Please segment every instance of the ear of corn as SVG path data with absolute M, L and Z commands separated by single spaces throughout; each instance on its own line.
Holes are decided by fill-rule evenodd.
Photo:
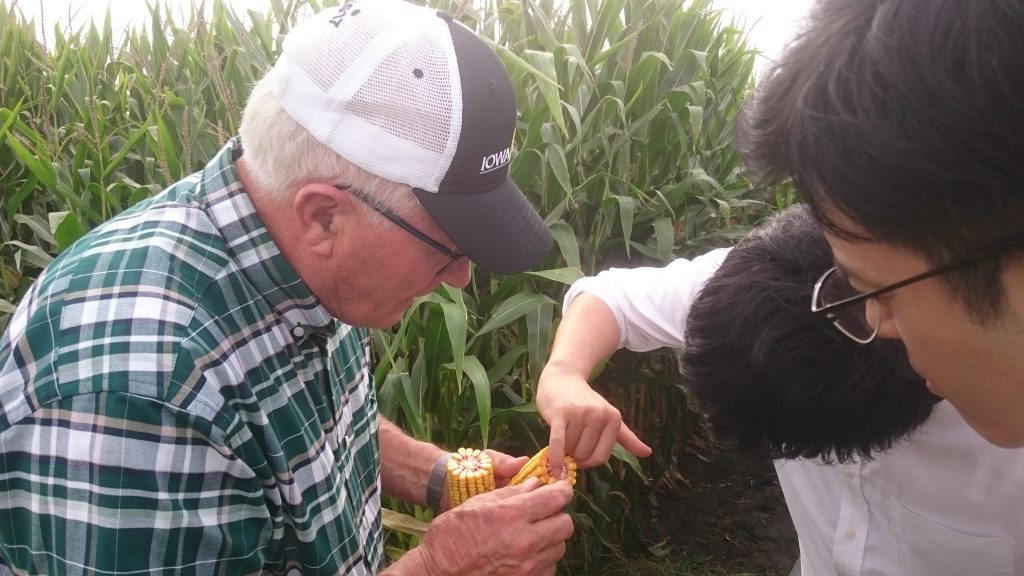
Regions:
M 480 450 L 468 448 L 460 448 L 451 454 L 447 463 L 450 505 L 454 508 L 474 496 L 494 490 L 496 485 L 493 470 L 493 464 L 490 456 Z M 577 464 L 571 456 L 565 455 L 561 473 L 556 478 L 548 469 L 548 448 L 545 447 L 530 459 L 527 463 L 513 478 L 508 484 L 513 485 L 521 484 L 531 477 L 536 475 L 543 483 L 550 484 L 560 479 L 567 479 L 571 486 L 575 486 L 577 475 Z
M 467 448 L 459 448 L 457 452 L 452 453 L 447 464 L 451 507 L 458 506 L 473 496 L 494 490 L 495 486 L 492 461 L 489 455 L 479 450 Z
M 530 459 L 527 463 L 512 479 L 509 484 L 514 485 L 523 483 L 532 476 L 538 477 L 546 484 L 550 484 L 562 479 L 567 479 L 572 487 L 575 485 L 577 473 L 577 464 L 571 456 L 565 455 L 562 468 L 557 477 L 553 476 L 548 467 L 548 447 L 545 447 Z

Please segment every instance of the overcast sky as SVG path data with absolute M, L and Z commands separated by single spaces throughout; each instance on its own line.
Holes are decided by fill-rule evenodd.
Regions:
M 713 0 L 715 7 L 725 10 L 728 15 L 734 16 L 750 30 L 750 42 L 768 57 L 774 57 L 795 33 L 801 20 L 808 10 L 813 0 Z M 38 19 L 41 12 L 45 18 L 47 36 L 52 36 L 54 21 L 64 25 L 70 21 L 77 26 L 86 24 L 91 17 L 102 21 L 108 4 L 113 7 L 111 16 L 114 32 L 144 23 L 149 15 L 144 0 L 22 0 L 17 0 L 17 5 L 27 15 Z M 237 9 L 252 8 L 263 11 L 269 4 L 271 0 L 225 0 Z M 192 0 L 163 0 L 183 15 L 191 10 Z M 213 3 L 207 0 L 207 9 Z M 48 42 L 52 45 L 53 39 L 48 37 Z
M 750 32 L 751 43 L 763 53 L 764 57 L 771 58 L 779 54 L 787 42 L 795 35 L 814 0 L 712 0 L 714 6 L 737 18 Z

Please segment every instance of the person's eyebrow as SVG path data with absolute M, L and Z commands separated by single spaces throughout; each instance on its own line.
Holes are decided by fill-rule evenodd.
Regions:
M 861 292 L 868 292 L 878 287 L 876 283 L 867 280 L 856 271 L 851 269 L 840 260 L 835 259 L 834 262 L 838 272 L 842 274 L 850 285 L 855 289 Z

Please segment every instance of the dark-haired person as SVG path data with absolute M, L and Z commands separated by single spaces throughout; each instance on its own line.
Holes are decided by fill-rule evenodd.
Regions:
M 908 575 L 1019 574 L 1024 566 L 1024 515 L 1017 503 L 1024 497 L 1024 451 L 995 448 L 971 429 L 947 401 L 938 402 L 908 365 L 901 344 L 886 339 L 860 346 L 811 315 L 805 303 L 820 269 L 832 256 L 817 224 L 804 207 L 794 207 L 771 219 L 731 250 L 717 250 L 689 261 L 677 260 L 663 268 L 612 269 L 576 282 L 567 294 L 564 318 L 558 329 L 551 358 L 542 375 L 537 399 L 538 409 L 551 426 L 551 451 L 565 450 L 590 466 L 606 461 L 616 439 L 640 457 L 649 453 L 607 402 L 590 388 L 586 379 L 596 364 L 617 348 L 648 350 L 664 346 L 680 348 L 684 385 L 707 416 L 710 430 L 723 445 L 772 455 L 800 543 L 801 570 L 804 575 Z
M 469 282 L 471 260 L 495 273 L 517 273 L 538 263 L 550 245 L 550 233 L 506 172 L 516 119 L 515 90 L 498 56 L 479 38 L 450 15 L 398 0 L 348 0 L 295 26 L 284 39 L 282 55 L 248 96 L 239 131 L 203 169 L 93 230 L 54 260 L 25 295 L 0 344 L 0 574 L 266 574 L 523 575 L 553 574 L 574 526 L 562 509 L 573 497 L 567 482 L 499 488 L 436 517 L 420 544 L 386 568 L 382 534 L 381 494 L 444 510 L 445 449 L 409 437 L 378 415 L 370 356 L 370 328 L 390 327 L 416 299 L 445 282 L 459 288 Z M 525 460 L 494 453 L 499 480 L 510 478 Z
M 816 313 L 859 342 L 888 338 L 902 339 L 915 370 L 927 379 L 930 390 L 948 399 L 974 428 L 991 442 L 1004 447 L 1024 446 L 1024 139 L 1024 2 L 1013 0 L 819 0 L 802 31 L 760 83 L 741 120 L 738 141 L 748 170 L 765 183 L 792 177 L 823 227 L 834 254 L 834 263 L 821 270 L 821 288 L 812 304 Z

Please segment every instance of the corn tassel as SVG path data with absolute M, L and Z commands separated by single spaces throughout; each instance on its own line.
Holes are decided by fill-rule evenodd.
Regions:
M 480 450 L 465 448 L 459 448 L 457 452 L 452 453 L 447 464 L 449 484 L 450 502 L 452 508 L 461 504 L 473 496 L 495 490 L 495 481 L 493 473 L 493 465 L 490 456 Z
M 567 455 L 564 458 L 563 464 L 561 472 L 557 478 L 552 476 L 548 468 L 548 447 L 545 447 L 527 462 L 527 463 L 513 478 L 509 483 L 511 485 L 522 484 L 532 476 L 537 476 L 544 484 L 551 484 L 560 479 L 567 479 L 571 486 L 575 486 L 577 474 L 577 465 L 574 459 Z

